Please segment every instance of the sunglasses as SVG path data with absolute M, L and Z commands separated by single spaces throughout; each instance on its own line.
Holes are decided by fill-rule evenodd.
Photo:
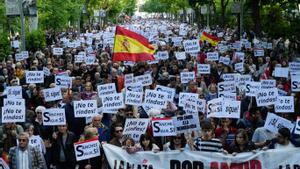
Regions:
M 114 132 L 118 133 L 123 132 L 123 130 L 117 130 Z
M 27 142 L 27 139 L 18 139 L 19 142 Z

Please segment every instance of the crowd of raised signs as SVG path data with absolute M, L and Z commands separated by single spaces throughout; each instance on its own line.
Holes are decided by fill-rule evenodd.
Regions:
M 0 97 L 1 117 L 0 140 L 2 154 L 8 153 L 10 148 L 17 145 L 18 135 L 25 131 L 29 133 L 31 146 L 37 146 L 45 158 L 48 167 L 52 166 L 68 168 L 107 168 L 106 157 L 100 145 L 109 143 L 126 149 L 129 154 L 139 151 L 206 151 L 233 154 L 271 148 L 286 148 L 300 146 L 300 116 L 300 92 L 300 45 L 297 39 L 283 37 L 271 40 L 265 33 L 262 37 L 257 37 L 254 32 L 245 32 L 241 39 L 235 29 L 217 27 L 201 29 L 182 23 L 158 20 L 136 20 L 122 26 L 146 37 L 156 49 L 155 60 L 135 63 L 131 62 L 112 62 L 112 54 L 115 26 L 109 26 L 104 30 L 89 30 L 79 35 L 71 29 L 65 32 L 53 34 L 47 31 L 47 47 L 38 51 L 20 51 L 18 39 L 12 40 L 12 53 L 0 63 Z M 217 45 L 210 44 L 206 41 L 199 42 L 203 31 L 220 39 Z

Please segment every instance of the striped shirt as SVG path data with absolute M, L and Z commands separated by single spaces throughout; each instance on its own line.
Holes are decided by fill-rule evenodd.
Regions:
M 214 138 L 210 140 L 203 140 L 199 137 L 194 140 L 194 146 L 195 150 L 199 151 L 214 152 L 221 152 L 223 149 L 222 144 L 219 139 Z

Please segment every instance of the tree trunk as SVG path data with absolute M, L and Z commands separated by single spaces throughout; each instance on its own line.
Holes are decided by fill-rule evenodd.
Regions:
M 260 0 L 252 0 L 252 5 L 251 3 L 252 9 L 252 17 L 254 24 L 254 31 L 258 37 L 259 36 L 261 35 L 261 26 L 260 11 Z
M 226 18 L 225 14 L 226 12 L 226 8 L 229 2 L 229 0 L 221 0 L 221 27 L 224 27 L 226 22 Z

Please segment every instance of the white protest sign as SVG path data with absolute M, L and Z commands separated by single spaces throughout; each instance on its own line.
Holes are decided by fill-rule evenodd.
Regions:
M 152 78 L 151 74 L 145 74 L 143 75 L 142 75 L 134 77 L 135 82 L 137 83 L 141 83 L 142 86 L 147 86 L 152 84 Z
M 222 114 L 216 117 L 223 118 L 235 118 L 239 119 L 240 118 L 241 102 L 239 101 L 232 101 L 224 99 L 222 110 L 223 110 Z
M 167 60 L 169 58 L 169 54 L 168 51 L 158 51 L 156 55 L 155 56 L 156 60 Z
M 176 134 L 176 133 L 172 118 L 153 118 L 152 121 L 153 135 L 154 137 L 163 136 L 175 136 Z
M 287 96 L 287 92 L 283 90 L 278 88 L 278 95 L 281 96 Z
M 40 136 L 32 135 L 29 139 L 29 144 L 31 147 L 35 147 L 40 150 L 41 153 L 43 153 L 43 149 L 44 145 L 42 145 L 42 140 Z
M 143 101 L 142 98 L 143 100 L 143 94 L 142 92 L 138 92 L 126 91 L 125 102 L 126 105 L 131 105 L 138 106 L 142 105 Z
M 228 92 L 221 92 L 223 93 L 218 93 L 218 97 L 221 98 L 221 97 L 225 99 L 235 101 L 236 99 L 236 93 Z
M 256 96 L 256 92 L 260 90 L 261 88 L 261 82 L 257 82 L 249 81 L 247 82 L 246 83 L 245 89 L 246 95 L 247 96 Z
M 218 93 L 222 93 L 229 92 L 235 93 L 236 91 L 236 85 L 234 81 L 226 81 L 222 82 L 219 82 L 218 85 Z
M 186 53 L 184 52 L 175 52 L 175 56 L 177 60 L 185 60 L 186 58 Z
M 135 140 L 135 141 L 139 141 L 141 135 L 145 133 L 147 129 L 149 121 L 149 119 L 142 118 L 138 119 L 132 118 L 127 118 L 125 123 L 124 132 L 123 130 L 123 135 L 129 136 Z
M 197 39 L 193 39 L 195 40 L 187 40 L 183 41 L 183 45 L 186 53 L 198 53 L 200 51 L 200 47 L 199 40 Z
M 134 74 L 132 73 L 130 74 L 125 74 L 124 81 L 124 85 L 127 86 L 130 84 L 134 83 Z
M 186 99 L 193 98 L 197 99 L 198 98 L 198 94 L 193 93 L 189 93 L 181 92 L 179 94 L 179 101 L 178 106 L 183 107 L 185 103 Z
M 117 93 L 116 90 L 116 88 L 115 83 L 110 83 L 106 84 L 100 85 L 97 86 L 98 96 L 101 98 L 106 95 Z
M 195 79 L 195 72 L 194 71 L 192 72 L 181 72 L 180 75 L 181 83 L 184 84 L 188 83 L 190 81 L 194 81 Z
M 240 75 L 236 73 L 226 73 L 222 75 L 223 80 L 225 81 L 238 82 L 239 78 Z
M 43 124 L 44 126 L 48 126 L 65 125 L 66 123 L 65 109 L 63 108 L 52 108 L 50 109 L 46 109 L 43 113 Z
M 3 106 L 5 107 L 10 106 L 20 106 L 25 107 L 25 100 L 23 99 L 7 98 L 5 98 L 3 102 Z
M 25 122 L 25 100 L 23 99 L 4 99 L 2 110 L 2 123 L 19 122 Z
M 144 104 L 150 107 L 160 109 L 166 108 L 167 104 L 168 93 L 164 92 L 160 92 L 160 91 L 146 89 L 145 93 L 145 97 Z
M 250 82 L 252 80 L 252 76 L 250 75 L 242 75 L 239 77 L 239 81 L 237 87 L 242 91 L 244 91 L 246 88 L 246 83 Z
M 100 156 L 100 144 L 97 136 L 96 138 L 93 139 L 80 142 L 74 143 L 74 148 L 76 157 L 76 161 L 79 161 L 87 159 L 91 159 L 91 158 Z
M 72 77 L 57 75 L 55 77 L 55 82 L 56 86 L 58 86 L 62 88 L 72 88 Z
M 264 50 L 262 49 L 255 49 L 254 51 L 254 55 L 255 57 L 259 57 L 264 56 Z
M 24 60 L 23 55 L 22 53 L 16 53 L 15 55 L 15 59 L 17 62 L 20 61 Z
M 261 80 L 261 89 L 266 89 L 275 88 L 276 86 L 276 80 L 272 80 L 268 79 L 269 80 Z
M 73 101 L 73 103 L 74 113 L 75 117 L 90 117 L 94 116 L 98 114 L 97 109 L 97 101 L 95 100 L 82 100 L 80 101 Z
M 75 55 L 74 58 L 74 63 L 80 63 L 85 62 L 85 57 L 87 56 L 80 54 L 82 55 L 77 54 L 79 55 Z
M 127 86 L 126 87 L 126 91 L 141 92 L 143 92 L 143 85 L 142 87 L 141 83 L 132 83 Z
M 61 100 L 62 99 L 61 88 L 57 87 L 53 88 L 44 89 L 43 92 L 44 98 L 46 102 L 54 101 L 59 100 Z
M 288 78 L 289 68 L 287 67 L 275 67 L 274 77 L 275 75 L 275 77 L 279 77 Z
M 5 90 L 6 90 L 7 98 L 12 98 L 21 99 L 22 97 L 22 87 L 20 86 L 7 86 Z
M 235 52 L 234 54 L 235 58 L 238 58 L 242 61 L 244 61 L 245 55 L 245 53 L 243 52 Z
M 43 71 L 45 76 L 50 76 L 51 74 L 50 69 L 46 67 L 43 67 Z
M 196 114 L 198 113 L 197 106 L 198 108 L 197 104 L 197 100 L 193 98 L 189 98 L 188 100 L 187 98 L 184 104 L 183 109 L 186 113 L 187 114 Z
M 295 126 L 295 130 L 294 133 L 298 135 L 300 135 L 300 116 L 298 116 L 297 119 Z
M 206 100 L 202 99 L 198 99 L 196 100 L 197 102 L 197 108 L 198 112 L 200 112 L 205 113 L 206 111 Z
M 234 67 L 237 72 L 242 72 L 240 73 L 244 72 L 244 63 L 242 62 L 238 63 L 237 62 L 234 66 Z
M 230 58 L 226 57 L 220 57 L 219 59 L 219 63 L 224 63 L 222 64 L 229 65 L 230 63 Z
M 55 55 L 63 55 L 63 48 L 53 48 L 52 52 L 54 56 Z
M 219 53 L 217 52 L 208 52 L 206 53 L 207 57 L 207 61 L 218 61 L 219 59 Z
M 200 126 L 198 114 L 188 114 L 190 115 L 185 115 L 181 116 L 173 117 L 173 123 L 175 127 L 176 133 L 191 133 L 193 131 L 198 131 L 200 130 Z
M 291 75 L 291 88 L 292 92 L 300 92 L 300 75 L 298 74 L 294 74 L 296 75 Z
M 86 58 L 85 56 L 85 61 L 86 65 L 91 65 L 96 61 L 96 57 L 95 54 L 89 54 L 89 56 L 88 54 Z
M 210 70 L 210 64 L 197 64 L 197 72 L 200 74 L 210 74 L 211 73 Z
M 256 96 L 256 102 L 258 107 L 265 106 L 267 106 L 275 104 L 278 96 L 278 89 L 276 88 L 271 88 L 273 89 L 269 89 L 261 90 L 257 91 Z
M 26 82 L 27 84 L 38 83 L 44 83 L 44 72 L 42 71 L 26 71 Z
M 288 128 L 292 133 L 292 131 L 294 128 L 294 124 L 290 121 L 286 119 L 276 115 L 272 113 L 268 113 L 265 123 L 264 128 L 265 128 L 270 131 L 274 133 L 277 133 L 279 129 L 284 127 Z
M 171 102 L 173 101 L 175 94 L 176 91 L 175 88 L 166 87 L 161 85 L 156 85 L 156 86 L 155 90 L 158 91 L 159 91 L 167 93 L 167 100 Z
M 300 71 L 300 62 L 289 62 L 289 71 L 291 72 L 295 72 Z
M 173 46 L 181 46 L 183 39 L 183 37 L 172 37 L 171 39 L 173 43 Z
M 207 102 L 207 118 L 211 117 L 215 117 L 219 114 L 222 114 L 222 110 L 223 100 L 224 100 L 222 97 L 220 98 L 213 99 Z
M 21 54 L 23 55 L 23 59 L 25 59 L 29 58 L 29 52 L 27 51 L 22 51 Z
M 117 109 L 124 108 L 125 106 L 124 101 L 124 97 L 122 93 L 115 93 L 113 94 L 103 95 L 102 98 L 103 109 Z
M 294 113 L 294 96 L 279 96 L 277 99 L 276 103 L 275 104 L 275 112 L 278 113 Z

